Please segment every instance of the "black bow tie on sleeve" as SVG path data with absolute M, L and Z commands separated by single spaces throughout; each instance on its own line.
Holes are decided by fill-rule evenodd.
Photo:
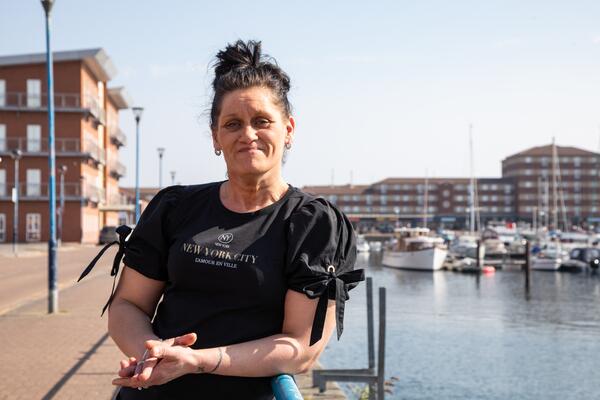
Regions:
M 349 299 L 347 285 L 353 283 L 357 283 L 365 279 L 363 269 L 344 272 L 338 275 L 333 266 L 329 266 L 327 271 L 321 274 L 321 280 L 310 284 L 304 287 L 303 291 L 308 297 L 313 299 L 319 297 L 319 301 L 316 310 L 311 333 L 310 346 L 319 341 L 322 337 L 326 316 L 329 293 L 334 294 L 336 305 L 336 318 L 337 338 L 339 339 L 343 331 L 343 322 L 345 301 Z
M 107 302 L 102 310 L 101 316 L 102 316 L 113 300 L 115 289 L 116 281 L 121 261 L 123 257 L 127 242 L 126 239 L 133 229 L 125 225 L 121 225 L 116 230 L 119 237 L 119 241 L 114 241 L 105 245 L 84 270 L 77 281 L 77 283 L 90 273 L 98 261 L 106 251 L 110 247 L 115 244 L 119 245 L 117 253 L 113 261 L 113 264 L 110 275 L 114 277 L 111 294 Z

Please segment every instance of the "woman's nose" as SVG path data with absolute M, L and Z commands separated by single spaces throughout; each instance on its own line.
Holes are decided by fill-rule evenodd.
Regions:
M 258 138 L 256 129 L 253 128 L 251 124 L 246 124 L 242 130 L 241 137 L 242 140 L 246 141 L 251 142 L 257 139 Z

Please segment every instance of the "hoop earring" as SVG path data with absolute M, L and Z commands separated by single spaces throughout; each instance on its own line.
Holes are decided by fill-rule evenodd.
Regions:
M 285 142 L 285 148 L 288 150 L 290 150 L 292 146 L 291 142 L 287 142 L 286 144 Z
M 214 152 L 216 156 L 220 156 L 222 153 L 223 152 L 219 149 L 215 149 Z

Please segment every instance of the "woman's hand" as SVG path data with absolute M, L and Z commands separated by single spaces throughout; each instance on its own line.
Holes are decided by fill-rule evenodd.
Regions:
M 121 368 L 118 374 L 121 377 L 114 379 L 112 383 L 116 385 L 137 388 L 163 384 L 185 374 L 190 373 L 198 372 L 197 361 L 197 357 L 189 346 L 193 345 L 197 338 L 195 332 L 181 336 L 162 341 L 154 340 L 149 340 L 145 342 L 148 353 L 148 357 L 144 360 L 138 363 L 136 359 L 132 357 L 126 360 L 122 360 L 120 364 Z

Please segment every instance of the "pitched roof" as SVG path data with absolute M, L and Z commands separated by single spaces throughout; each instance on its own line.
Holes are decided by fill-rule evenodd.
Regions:
M 515 154 L 506 157 L 506 159 L 515 157 L 530 156 L 552 156 L 552 143 L 547 145 L 533 147 Z M 558 146 L 557 144 L 556 148 L 559 156 L 579 156 L 600 155 L 599 153 L 597 153 L 569 146 Z
M 99 80 L 108 81 L 112 79 L 117 73 L 116 68 L 104 49 L 100 48 L 95 48 L 91 49 L 84 49 L 78 50 L 53 52 L 53 62 L 81 60 L 89 67 L 92 72 Z M 46 52 L 43 53 L 37 53 L 18 55 L 12 55 L 0 56 L 0 66 L 5 66 L 46 63 Z

